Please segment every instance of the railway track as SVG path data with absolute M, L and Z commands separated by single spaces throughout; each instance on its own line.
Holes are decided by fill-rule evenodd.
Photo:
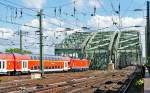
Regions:
M 85 73 L 82 77 L 82 75 L 78 75 L 77 77 L 74 77 L 74 75 L 69 75 L 68 73 L 68 77 L 67 77 L 63 75 L 60 77 L 62 75 L 59 75 L 58 74 L 57 79 L 59 76 L 59 80 L 54 80 L 54 79 L 56 76 L 52 78 L 48 78 L 39 80 L 32 80 L 20 82 L 13 83 L 9 83 L 9 85 L 8 86 L 6 82 L 6 85 L 2 87 L 3 84 L 0 84 L 0 93 L 92 93 L 95 91 L 101 91 L 105 88 L 106 89 L 102 92 L 99 93 L 104 93 L 112 89 L 109 88 L 113 88 L 117 90 L 117 89 L 121 87 L 121 86 L 129 77 L 133 72 L 134 74 L 134 69 L 133 71 L 127 70 L 126 69 L 124 70 L 112 72 L 106 72 L 106 71 L 99 73 L 87 75 Z
M 39 93 L 46 93 L 50 92 L 55 93 L 92 93 L 98 89 L 98 88 L 100 88 L 95 86 L 99 84 L 99 86 L 104 86 L 106 82 L 110 82 L 110 81 L 107 81 L 113 76 L 114 79 L 113 79 L 111 80 L 116 82 L 111 82 L 112 83 L 115 85 L 111 86 L 111 87 L 115 88 L 116 87 L 118 91 L 121 86 L 121 84 L 125 83 L 126 79 L 123 78 L 123 76 L 121 80 L 125 80 L 123 81 L 119 81 L 118 79 L 118 81 L 114 78 L 117 78 L 118 76 L 119 75 L 123 75 L 125 73 L 121 74 L 123 73 L 118 73 L 119 74 L 118 75 L 114 75 L 114 74 L 118 74 L 116 72 L 113 73 L 110 73 L 105 75 L 102 77 L 95 77 L 95 78 L 90 80 L 90 79 L 83 82 L 76 82 L 75 84 L 73 83 L 66 85 L 68 86 L 65 86 L 61 87 L 63 86 L 56 87 L 57 89 L 52 88 L 50 89 L 46 89 L 46 91 L 39 90 L 43 92 L 37 92 Z M 105 93 L 109 91 L 110 90 L 105 90 L 102 92 L 99 93 Z M 131 73 L 130 74 L 134 73 L 134 71 Z M 36 92 L 38 91 L 34 91 Z
M 32 91 L 34 88 L 37 88 L 41 86 L 38 84 L 43 84 L 47 86 L 51 86 L 53 84 L 51 83 L 59 82 L 63 80 L 63 81 L 67 81 L 73 79 L 82 78 L 80 77 L 85 77 L 96 74 L 98 72 L 92 71 L 85 71 L 87 72 L 82 72 L 76 73 L 78 72 L 72 73 L 57 73 L 56 75 L 56 73 L 48 75 L 44 75 L 48 78 L 46 78 L 38 80 L 25 80 L 21 81 L 23 80 L 19 80 L 15 81 L 17 80 L 10 82 L 6 82 L 0 83 L 0 93 L 5 93 L 13 91 L 17 91 L 22 90 L 29 89 L 29 87 L 33 87 Z M 55 78 L 56 80 L 53 79 Z

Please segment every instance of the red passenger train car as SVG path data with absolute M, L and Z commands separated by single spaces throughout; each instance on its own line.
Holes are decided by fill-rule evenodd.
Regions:
M 40 57 L 36 55 L 28 55 L 12 54 L 0 54 L 0 74 L 9 74 L 24 73 L 28 73 L 39 72 L 40 70 Z M 45 56 L 41 59 L 43 59 L 43 64 L 44 72 L 62 71 L 77 70 L 85 70 L 89 69 L 89 65 L 90 65 L 89 61 L 86 59 L 75 59 L 67 57 L 55 56 Z

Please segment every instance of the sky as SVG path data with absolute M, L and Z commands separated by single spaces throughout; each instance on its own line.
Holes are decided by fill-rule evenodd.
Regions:
M 68 35 L 76 31 L 84 31 L 80 28 L 83 27 L 88 27 L 95 30 L 96 32 L 96 29 L 101 29 L 106 27 L 110 27 L 106 29 L 103 30 L 110 31 L 108 30 L 114 31 L 118 31 L 117 27 L 112 24 L 114 23 L 118 23 L 119 25 L 119 15 L 115 12 L 119 10 L 119 4 L 120 6 L 120 13 L 121 21 L 120 23 L 122 27 L 126 27 L 128 28 L 123 30 L 136 29 L 137 29 L 141 31 L 141 37 L 142 43 L 144 40 L 144 36 L 146 9 L 146 0 L 12 0 L 0 0 L 0 12 L 1 10 L 0 17 L 0 41 L 1 43 L 0 48 L 2 52 L 7 48 L 15 48 L 15 47 L 19 48 L 19 31 L 22 30 L 23 32 L 23 49 L 31 50 L 34 53 L 38 54 L 39 52 L 39 44 L 38 46 L 39 40 L 38 32 L 38 27 L 39 23 L 37 15 L 38 12 L 41 8 L 43 11 L 43 16 L 42 14 L 43 21 L 44 43 L 44 54 L 53 54 L 54 52 L 54 46 L 57 42 L 58 43 Z M 65 31 L 65 28 L 69 28 L 73 29 L 72 31 L 68 32 Z M 130 27 L 133 26 L 143 26 L 139 28 Z M 142 11 L 133 11 L 136 9 L 142 9 Z M 143 51 L 144 49 L 144 42 L 143 45 Z M 76 10 L 74 13 L 74 9 Z

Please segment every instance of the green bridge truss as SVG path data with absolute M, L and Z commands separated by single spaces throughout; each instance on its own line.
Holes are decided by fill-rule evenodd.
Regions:
M 141 60 L 142 52 L 141 47 L 140 36 L 138 31 L 123 31 L 119 32 L 113 31 L 106 31 L 104 32 L 76 32 L 70 35 L 64 39 L 61 43 L 56 45 L 55 48 L 55 54 L 58 55 L 65 56 L 69 56 L 73 58 L 87 58 L 90 60 L 91 64 L 91 69 L 106 69 L 108 63 L 111 62 L 115 63 L 115 67 L 117 68 L 121 68 L 132 64 L 141 64 Z

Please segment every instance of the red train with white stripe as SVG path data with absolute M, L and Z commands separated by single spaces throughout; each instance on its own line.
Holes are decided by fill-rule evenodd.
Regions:
M 40 57 L 35 55 L 28 55 L 12 54 L 0 54 L 0 74 L 11 74 L 22 73 L 26 73 L 39 72 L 40 70 Z M 86 59 L 75 59 L 67 57 L 53 56 L 44 56 L 43 59 L 43 64 L 44 72 L 62 71 L 77 70 L 85 70 L 89 69 L 89 65 L 90 65 L 89 61 Z

